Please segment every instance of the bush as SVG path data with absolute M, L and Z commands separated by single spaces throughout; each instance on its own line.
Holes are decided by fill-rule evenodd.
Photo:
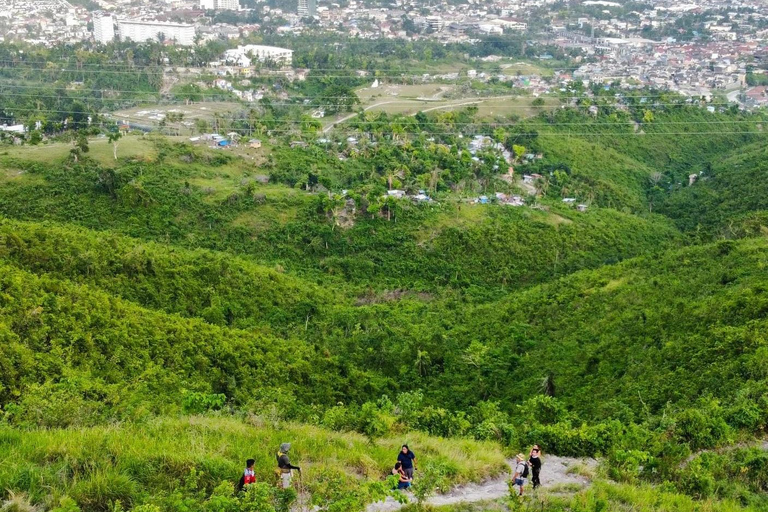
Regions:
M 731 431 L 723 416 L 724 412 L 716 400 L 700 400 L 698 408 L 684 410 L 676 416 L 673 431 L 673 436 L 680 441 L 688 444 L 693 451 L 715 447 L 724 442 L 727 438 Z
M 701 463 L 699 459 L 693 459 L 687 466 L 680 476 L 677 486 L 684 493 L 699 499 L 706 498 L 712 496 L 715 488 L 715 478 Z
M 196 392 L 187 392 L 184 396 L 182 404 L 183 411 L 188 414 L 198 414 L 210 411 L 219 410 L 226 404 L 226 395 L 222 394 L 215 394 Z

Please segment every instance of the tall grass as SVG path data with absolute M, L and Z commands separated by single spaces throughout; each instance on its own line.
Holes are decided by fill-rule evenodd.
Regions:
M 439 463 L 453 483 L 479 480 L 501 473 L 505 468 L 504 456 L 496 444 L 465 440 L 432 438 L 422 434 L 411 434 L 399 439 L 384 439 L 372 442 L 361 435 L 332 433 L 319 428 L 295 424 L 265 424 L 259 421 L 212 417 L 186 417 L 171 419 L 158 419 L 146 423 L 76 429 L 19 431 L 0 427 L 0 487 L 3 493 L 26 493 L 32 503 L 49 507 L 65 496 L 73 497 L 83 511 L 108 511 L 117 500 L 127 507 L 180 493 L 182 498 L 199 502 L 205 500 L 222 481 L 236 482 L 247 458 L 255 458 L 258 481 L 273 483 L 275 479 L 275 452 L 281 442 L 292 442 L 292 461 L 303 468 L 302 484 L 309 488 L 317 487 L 317 481 L 333 473 L 352 489 L 362 482 L 383 480 L 394 462 L 401 444 L 407 441 L 421 460 Z

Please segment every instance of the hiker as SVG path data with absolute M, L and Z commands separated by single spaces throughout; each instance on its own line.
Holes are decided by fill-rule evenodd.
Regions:
M 526 463 L 524 455 L 521 453 L 516 456 L 516 463 L 513 478 L 514 486 L 519 487 L 519 491 L 518 496 L 523 496 L 525 480 L 528 476 L 528 464 Z
M 396 460 L 402 464 L 402 468 L 406 476 L 411 480 L 413 480 L 414 474 L 414 466 L 416 462 L 415 455 L 409 448 L 407 444 L 403 444 L 400 452 Z
M 246 462 L 246 467 L 238 482 L 237 487 L 237 492 L 242 491 L 246 485 L 252 484 L 256 482 L 254 467 L 255 463 L 255 459 L 248 459 Z
M 403 490 L 407 489 L 411 487 L 412 478 L 409 478 L 404 470 L 401 462 L 397 462 L 393 469 L 393 474 L 398 476 L 398 490 Z
M 531 469 L 532 477 L 532 485 L 534 490 L 541 485 L 540 480 L 540 472 L 542 463 L 540 458 L 541 452 L 539 445 L 535 444 L 532 448 L 530 452 L 528 463 Z
M 278 471 L 280 475 L 281 482 L 281 486 L 284 490 L 291 486 L 292 474 L 292 470 L 296 470 L 301 473 L 300 467 L 291 465 L 288 453 L 291 447 L 291 443 L 282 443 L 280 446 L 277 456 Z

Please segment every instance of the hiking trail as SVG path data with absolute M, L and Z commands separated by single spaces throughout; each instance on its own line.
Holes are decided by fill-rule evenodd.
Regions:
M 485 501 L 501 498 L 509 495 L 509 489 L 508 482 L 512 476 L 508 472 L 498 477 L 481 483 L 473 483 L 455 487 L 447 493 L 433 496 L 426 500 L 428 504 L 438 506 Z M 591 470 L 597 466 L 597 460 L 586 458 L 571 458 L 548 455 L 543 457 L 543 463 L 540 478 L 543 489 L 564 485 L 574 485 L 582 487 L 586 487 L 591 483 L 590 479 L 575 472 L 570 473 L 568 469 L 578 465 L 585 466 Z M 388 496 L 385 501 L 369 504 L 365 512 L 392 512 L 398 510 L 404 506 Z M 529 477 L 525 492 L 531 492 L 530 478 Z M 415 498 L 408 492 L 409 499 L 414 502 Z M 514 461 L 508 460 L 510 469 Z

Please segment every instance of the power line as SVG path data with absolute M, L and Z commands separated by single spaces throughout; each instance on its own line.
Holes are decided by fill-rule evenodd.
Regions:
M 32 106 L 26 107 L 19 106 L 5 109 L 7 111 L 12 110 L 28 114 L 39 113 L 58 113 L 99 115 L 113 117 L 135 117 L 136 113 L 121 112 L 119 111 L 103 112 L 96 110 L 72 110 L 38 109 Z M 501 105 L 473 105 L 462 104 L 458 105 L 442 105 L 434 107 L 434 111 L 468 107 L 472 106 L 482 110 L 486 110 L 495 108 L 533 110 L 549 109 L 560 110 L 577 110 L 579 107 L 569 106 L 563 106 L 559 109 L 554 106 Z M 282 104 L 276 102 L 271 105 L 296 106 L 302 106 L 310 108 L 337 107 L 347 106 L 344 104 L 322 104 L 312 105 L 288 103 Z M 651 123 L 651 125 L 670 124 L 719 124 L 715 121 L 667 122 L 663 121 Z M 391 124 L 397 121 L 397 117 L 392 121 L 374 121 L 358 122 L 362 124 Z M 485 123 L 497 126 L 513 126 L 524 122 L 497 123 L 489 121 Z M 229 110 L 221 112 L 199 112 L 199 114 L 231 114 L 236 111 Z M 739 123 L 760 122 L 759 120 L 739 120 L 732 123 Z M 543 126 L 556 126 L 564 123 L 539 123 Z M 464 123 L 465 125 L 483 125 L 483 121 Z M 148 106 L 144 107 L 132 107 L 150 111 L 153 107 Z M 595 123 L 567 123 L 575 125 L 591 125 Z M 367 110 L 374 114 L 382 111 Z M 182 106 L 185 104 L 171 104 L 170 106 Z M 609 125 L 623 123 L 604 123 Z M 406 102 L 406 107 L 412 104 Z M 676 104 L 668 104 L 672 106 L 679 106 Z M 389 102 L 388 106 L 395 104 Z M 425 105 L 412 105 L 416 107 Z M 432 123 L 436 124 L 447 124 L 445 123 Z M 336 123 L 342 124 L 341 120 Z M 719 104 L 725 106 L 730 104 Z M 395 114 L 406 114 L 405 112 Z M 415 115 L 418 111 L 409 116 Z
M 15 88 L 39 90 L 48 90 L 52 88 L 59 90 L 75 92 L 120 93 L 133 94 L 154 95 L 158 96 L 167 95 L 184 95 L 184 93 L 172 93 L 174 92 L 163 93 L 152 91 L 146 91 L 126 90 L 107 88 L 77 88 L 69 89 L 64 86 L 51 86 L 43 84 L 22 84 L 0 83 L 0 91 L 4 88 Z M 666 94 L 628 95 L 620 94 L 619 99 L 615 96 L 559 96 L 555 95 L 549 96 L 544 96 L 564 100 L 597 100 L 604 98 L 613 100 L 666 98 L 670 95 L 679 94 L 671 91 Z M 213 87 L 209 89 L 203 89 L 198 92 L 186 93 L 202 95 L 209 94 L 205 91 L 220 90 Z M 291 99 L 303 100 L 306 99 L 316 99 L 316 96 L 291 96 Z M 485 98 L 492 99 L 498 97 L 504 97 L 507 95 L 500 95 L 498 96 L 489 96 Z M 325 98 L 347 98 L 344 96 L 329 96 Z M 697 102 L 696 97 L 685 97 Z M 413 100 L 416 101 L 437 101 L 435 100 Z M 465 99 L 473 99 L 485 99 L 481 97 Z M 387 86 L 382 86 L 382 92 L 385 92 L 383 88 Z

